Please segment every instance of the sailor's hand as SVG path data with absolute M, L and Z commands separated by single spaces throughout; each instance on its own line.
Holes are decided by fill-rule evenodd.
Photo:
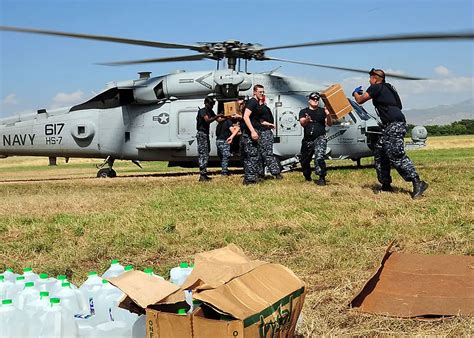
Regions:
M 229 144 L 231 144 L 233 140 L 233 139 L 234 138 L 230 137 L 226 139 L 226 143 Z
M 251 139 L 255 141 L 256 141 L 260 138 L 259 137 L 258 133 L 254 131 L 255 132 L 251 132 Z
M 363 91 L 362 86 L 359 86 L 355 88 L 352 93 L 352 95 L 353 97 L 355 92 L 356 93 L 360 95 L 364 94 L 363 93 Z
M 310 116 L 309 116 L 306 112 L 305 117 L 308 122 L 312 122 L 312 120 Z

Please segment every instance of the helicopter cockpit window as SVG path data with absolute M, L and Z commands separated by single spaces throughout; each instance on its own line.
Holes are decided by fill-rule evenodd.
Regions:
M 86 102 L 72 107 L 70 110 L 71 111 L 90 109 L 105 109 L 118 107 L 133 103 L 134 102 L 133 89 L 126 89 L 112 88 L 99 94 L 93 98 Z
M 370 119 L 370 116 L 365 109 L 353 101 L 351 100 L 349 100 L 351 104 L 354 109 L 353 110 L 362 120 L 366 121 Z

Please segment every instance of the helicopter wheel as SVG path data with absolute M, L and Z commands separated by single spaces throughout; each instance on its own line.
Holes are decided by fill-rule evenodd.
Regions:
M 114 170 L 111 168 L 101 168 L 97 173 L 97 177 L 100 178 L 113 178 L 117 176 L 115 170 Z

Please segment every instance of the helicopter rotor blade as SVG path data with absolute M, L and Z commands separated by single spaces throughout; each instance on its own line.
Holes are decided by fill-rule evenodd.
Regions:
M 365 68 L 365 70 L 353 68 L 341 67 L 328 65 L 318 64 L 300 61 L 290 60 L 270 57 L 266 57 L 262 60 L 269 60 L 283 62 L 298 64 L 324 68 L 340 70 L 354 72 L 366 74 L 370 73 Z M 415 77 L 411 76 L 385 72 L 385 75 L 394 78 L 409 80 L 425 80 L 425 78 Z
M 272 50 L 294 48 L 318 46 L 331 45 L 340 45 L 347 44 L 368 43 L 387 42 L 406 41 L 420 41 L 443 40 L 466 40 L 474 38 L 474 31 L 466 31 L 468 32 L 446 33 L 429 33 L 407 34 L 387 35 L 383 36 L 367 37 L 347 39 L 341 39 L 324 41 L 320 41 L 297 44 L 276 46 L 274 47 L 262 48 L 262 51 L 267 51 Z
M 24 33 L 30 33 L 37 34 L 58 36 L 74 38 L 120 43 L 143 46 L 162 48 L 184 49 L 188 49 L 202 52 L 205 47 L 198 45 L 193 45 L 170 43 L 154 41 L 133 39 L 99 35 L 83 34 L 54 31 L 26 28 L 6 26 L 0 26 L 0 31 L 8 31 Z
M 167 62 L 190 61 L 196 61 L 208 58 L 209 59 L 213 59 L 213 57 L 206 54 L 195 54 L 193 55 L 182 56 L 168 57 L 160 58 L 156 58 L 137 60 L 122 61 L 114 62 L 101 63 L 97 63 L 98 65 L 117 66 L 126 65 L 139 64 L 150 63 Z

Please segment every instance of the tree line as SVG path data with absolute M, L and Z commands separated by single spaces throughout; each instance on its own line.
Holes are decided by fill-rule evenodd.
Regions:
M 424 126 L 427 130 L 429 136 L 435 136 L 458 135 L 474 135 L 474 119 L 463 119 L 463 120 L 454 122 L 449 125 L 430 125 Z M 411 130 L 416 126 L 412 124 L 408 124 L 408 135 L 411 135 Z

